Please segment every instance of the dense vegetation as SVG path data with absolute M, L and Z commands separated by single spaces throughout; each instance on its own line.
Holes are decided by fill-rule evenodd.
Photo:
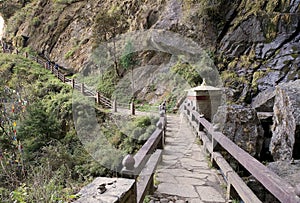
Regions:
M 108 167 L 104 167 L 101 161 L 96 162 L 87 151 L 77 136 L 74 125 L 72 111 L 72 88 L 62 83 L 40 65 L 21 56 L 6 54 L 0 54 L 0 73 L 1 77 L 0 86 L 1 111 L 0 120 L 0 196 L 1 202 L 65 202 L 77 197 L 73 195 L 85 184 L 96 176 L 108 176 L 117 175 Z M 114 147 L 120 149 L 124 154 L 135 152 L 153 131 L 156 120 L 148 117 L 141 117 L 134 120 L 120 130 L 113 122 L 109 122 L 111 115 L 102 110 L 96 110 L 98 120 L 108 122 L 100 128 Z

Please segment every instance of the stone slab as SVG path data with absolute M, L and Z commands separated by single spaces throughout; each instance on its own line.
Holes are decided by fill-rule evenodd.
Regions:
M 197 160 L 189 158 L 184 158 L 180 160 L 182 164 L 183 165 L 187 165 L 195 167 L 208 168 L 208 164 L 207 163 L 203 161 L 201 162 Z
M 184 169 L 180 169 L 176 168 L 177 169 L 163 169 L 158 172 L 158 173 L 162 175 L 165 174 L 169 174 L 175 177 L 187 177 L 203 179 L 207 177 L 211 172 L 209 171 L 205 171 L 204 173 L 202 169 L 200 174 L 199 172 L 198 174 L 198 171 L 194 173 L 190 171 Z
M 158 187 L 157 191 L 161 193 L 161 194 L 165 194 L 177 196 L 183 197 L 194 198 L 198 197 L 198 195 L 193 186 L 189 185 L 176 184 L 164 183 L 160 183 L 158 186 Z
M 188 203 L 205 203 L 199 199 L 192 199 L 188 201 L 190 202 Z
M 206 202 L 223 203 L 225 202 L 225 200 L 221 194 L 215 188 L 208 186 L 196 186 L 196 189 L 199 194 L 202 201 Z
M 171 183 L 178 184 L 178 182 L 173 176 L 169 175 L 159 175 L 158 174 L 157 179 L 159 182 Z
M 175 178 L 180 185 L 183 184 L 188 184 L 196 186 L 204 185 L 206 183 L 205 180 L 205 179 L 192 178 L 188 177 L 175 177 Z
M 132 190 L 133 190 L 134 186 L 135 180 L 129 179 L 119 178 L 115 178 L 97 177 L 93 182 L 82 188 L 78 194 L 81 195 L 79 199 L 74 202 L 77 203 L 94 203 L 98 202 L 105 203 L 110 203 L 119 202 L 126 194 Z M 101 194 L 99 189 L 98 189 L 100 185 L 104 186 L 105 187 L 105 191 Z

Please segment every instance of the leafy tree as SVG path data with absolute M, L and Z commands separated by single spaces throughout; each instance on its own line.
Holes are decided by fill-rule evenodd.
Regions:
M 133 69 L 135 64 L 134 57 L 134 49 L 133 45 L 131 41 L 127 41 L 126 45 L 125 46 L 124 51 L 121 57 L 120 62 L 123 67 L 126 71 L 130 68 L 131 68 L 132 91 L 132 95 L 134 98 L 134 86 Z
M 53 114 L 47 113 L 41 102 L 37 102 L 29 107 L 27 111 L 27 114 L 19 129 L 19 135 L 20 139 L 24 142 L 25 151 L 25 155 L 31 160 L 42 147 L 48 145 L 52 139 L 58 140 L 61 136 L 60 126 L 57 120 Z
M 133 59 L 134 55 L 134 49 L 133 45 L 131 41 L 127 41 L 126 45 L 125 46 L 124 51 L 121 57 L 120 61 L 123 67 L 127 70 L 130 68 L 134 68 L 133 67 L 135 64 L 134 57 Z
M 105 10 L 100 11 L 97 15 L 95 21 L 96 26 L 94 28 L 94 35 L 96 39 L 97 46 L 99 42 L 107 41 L 112 40 L 112 47 L 106 47 L 110 50 L 109 51 L 113 57 L 114 64 L 114 68 L 118 77 L 122 76 L 119 69 L 119 63 L 117 53 L 117 49 L 115 41 L 115 37 L 119 34 L 123 33 L 127 30 L 129 26 L 124 15 L 121 12 L 118 5 L 112 5 L 110 10 L 107 11 Z

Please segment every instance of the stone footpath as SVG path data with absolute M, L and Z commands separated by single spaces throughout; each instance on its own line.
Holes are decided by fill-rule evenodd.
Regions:
M 220 187 L 224 183 L 218 171 L 210 167 L 209 166 L 207 157 L 203 151 L 203 147 L 197 144 L 197 140 L 191 130 L 184 118 L 180 115 L 168 115 L 168 121 L 166 137 L 166 143 L 163 155 L 163 159 L 157 170 L 156 180 L 159 182 L 156 192 L 150 198 L 152 203 L 222 203 L 226 202 L 225 199 L 225 189 Z

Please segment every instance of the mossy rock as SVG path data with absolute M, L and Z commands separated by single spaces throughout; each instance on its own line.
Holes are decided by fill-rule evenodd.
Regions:
M 258 71 L 254 72 L 252 79 L 251 85 L 252 91 L 253 89 L 254 94 L 256 94 L 258 90 L 257 87 L 258 89 L 258 85 L 257 81 L 262 78 L 266 76 L 269 71 L 268 70 L 266 71 Z

